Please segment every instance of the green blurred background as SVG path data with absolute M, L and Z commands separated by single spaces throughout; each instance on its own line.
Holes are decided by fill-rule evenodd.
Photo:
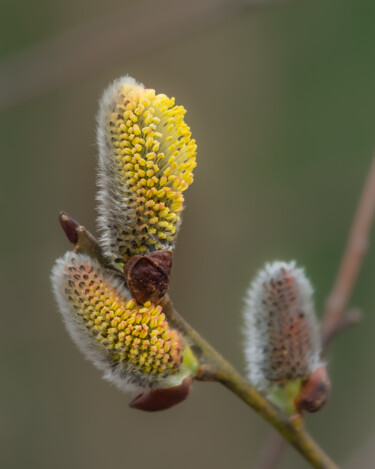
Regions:
M 17 2 L 2 0 L 0 6 L 0 78 L 4 105 L 0 108 L 1 283 L 2 289 L 0 363 L 0 467 L 45 469 L 80 468 L 256 468 L 260 450 L 271 430 L 266 423 L 226 389 L 214 384 L 197 384 L 188 401 L 164 413 L 148 414 L 128 409 L 129 398 L 102 380 L 98 371 L 84 359 L 67 335 L 51 294 L 49 275 L 54 261 L 70 247 L 57 222 L 58 211 L 64 209 L 93 231 L 95 227 L 95 117 L 98 98 L 109 81 L 126 73 L 156 90 L 173 96 L 188 109 L 187 120 L 198 143 L 198 164 L 193 185 L 186 194 L 186 209 L 175 255 L 171 293 L 175 304 L 184 317 L 238 368 L 243 370 L 242 321 L 243 296 L 251 278 L 267 259 L 296 259 L 307 271 L 316 290 L 317 311 L 321 312 L 336 273 L 354 211 L 375 145 L 375 2 L 371 0 L 332 0 L 269 2 L 238 9 L 230 2 L 203 2 L 202 15 L 186 16 L 184 29 L 173 18 L 144 43 L 151 23 L 160 17 L 145 18 L 157 5 L 160 16 L 169 15 L 171 2 L 139 0 L 145 19 L 118 51 L 105 50 L 106 44 L 99 35 L 85 56 L 75 55 L 85 28 L 108 16 L 107 37 L 115 35 L 120 23 L 110 19 L 125 17 L 124 28 L 132 21 L 134 2 L 83 0 Z M 364 322 L 335 341 L 331 357 L 332 399 L 321 413 L 307 418 L 312 434 L 342 468 L 375 468 L 375 372 L 373 367 L 375 320 L 375 246 L 366 258 L 351 304 L 364 310 Z M 289 448 L 279 467 L 286 469 L 309 467 L 295 451 Z M 76 46 L 48 50 L 52 38 L 73 30 Z M 34 44 L 46 43 L 39 51 L 55 61 L 33 62 Z M 56 67 L 56 62 L 72 56 L 78 67 Z M 20 68 L 13 78 L 7 74 L 15 60 Z M 174 9 L 186 8 L 186 2 L 174 1 Z M 86 66 L 88 55 L 95 59 Z

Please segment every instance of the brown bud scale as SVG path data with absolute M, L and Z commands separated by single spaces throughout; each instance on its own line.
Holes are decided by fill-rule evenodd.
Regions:
M 130 407 L 140 410 L 151 412 L 165 410 L 185 400 L 188 396 L 191 390 L 193 381 L 192 377 L 188 377 L 178 386 L 165 389 L 158 389 L 138 396 L 130 403 Z
M 313 372 L 311 376 L 303 387 L 295 403 L 298 410 L 312 413 L 318 411 L 325 405 L 329 398 L 330 394 L 331 386 L 329 378 L 325 367 L 321 366 Z
M 158 304 L 168 291 L 170 282 L 170 274 L 172 263 L 173 251 L 161 250 L 143 256 L 139 255 L 132 256 L 129 261 L 125 264 L 124 269 L 125 280 L 133 298 L 140 304 L 150 301 L 155 304 Z
M 59 219 L 61 226 L 65 233 L 69 241 L 73 244 L 77 244 L 78 240 L 78 236 L 77 229 L 80 226 L 79 223 L 67 214 L 65 212 L 61 211 L 59 215 Z

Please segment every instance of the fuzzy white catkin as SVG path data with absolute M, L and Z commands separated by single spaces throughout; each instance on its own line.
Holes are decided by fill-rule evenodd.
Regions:
M 299 378 L 306 379 L 321 365 L 320 357 L 321 347 L 319 330 L 312 299 L 313 289 L 303 270 L 297 267 L 294 261 L 288 263 L 276 261 L 267 264 L 258 273 L 255 279 L 251 284 L 246 296 L 246 306 L 244 311 L 245 329 L 245 352 L 249 380 L 259 389 L 265 392 L 273 384 L 281 386 L 292 380 Z
M 90 265 L 100 273 L 102 270 L 98 263 L 87 256 L 69 251 L 62 257 L 58 259 L 52 271 L 51 280 L 56 301 L 63 318 L 66 328 L 74 342 L 87 359 L 93 363 L 97 368 L 103 372 L 103 378 L 112 383 L 122 391 L 133 393 L 138 392 L 144 387 L 144 383 L 137 384 L 136 374 L 129 373 L 129 370 L 120 366 L 113 366 L 104 347 L 99 347 L 86 328 L 78 316 L 74 309 L 72 301 L 70 301 L 66 289 L 67 285 L 66 272 L 70 265 L 74 265 L 80 262 Z M 125 297 L 130 297 L 129 293 L 123 285 L 116 279 L 108 275 L 107 279 L 118 292 Z
M 181 364 L 184 345 L 178 332 L 170 328 L 160 307 L 155 307 L 150 301 L 141 306 L 135 302 L 121 280 L 105 269 L 95 260 L 84 254 L 69 252 L 57 260 L 52 272 L 51 279 L 56 300 L 67 329 L 73 340 L 84 355 L 98 368 L 104 373 L 104 378 L 124 391 L 131 392 L 154 388 L 169 387 L 180 384 L 189 373 Z M 152 345 L 159 335 L 165 337 L 159 349 Z M 143 326 L 148 321 L 147 329 Z
M 112 82 L 105 90 L 100 100 L 97 118 L 97 142 L 99 151 L 98 166 L 98 182 L 99 190 L 97 195 L 98 225 L 101 235 L 100 242 L 106 253 L 111 258 L 116 257 L 115 241 L 118 236 L 119 226 L 126 226 L 134 216 L 129 206 L 129 198 L 130 194 L 125 185 L 116 182 L 119 178 L 114 163 L 114 156 L 111 142 L 111 138 L 108 132 L 108 117 L 116 108 L 116 103 L 120 100 L 121 88 L 126 86 L 144 88 L 143 84 L 137 82 L 132 77 L 124 76 Z
M 184 198 L 182 194 L 193 181 L 193 170 L 196 165 L 196 144 L 184 119 L 185 113 L 183 106 L 175 105 L 175 100 L 146 87 L 127 76 L 115 80 L 104 92 L 99 104 L 97 138 L 99 150 L 98 171 L 98 226 L 101 234 L 100 243 L 107 257 L 116 262 L 126 262 L 134 255 L 143 255 L 159 250 L 168 250 L 173 251 L 176 237 L 181 221 Z

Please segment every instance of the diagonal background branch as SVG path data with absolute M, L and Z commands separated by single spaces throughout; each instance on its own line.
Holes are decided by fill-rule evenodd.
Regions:
M 332 290 L 327 299 L 322 328 L 323 338 L 323 342 L 329 341 L 331 335 L 335 333 L 335 329 L 340 326 L 345 319 L 345 315 L 349 299 L 353 290 L 366 252 L 369 244 L 369 235 L 375 212 L 375 158 L 374 156 L 354 218 L 346 248 Z
M 348 303 L 355 285 L 365 255 L 369 245 L 369 235 L 375 213 L 375 157 L 374 155 L 354 217 L 346 247 L 331 291 L 327 299 L 322 322 L 322 332 L 323 354 L 326 355 L 334 338 L 349 327 L 360 321 L 361 317 L 360 310 L 353 308 L 348 309 Z M 271 434 L 260 456 L 259 469 L 272 469 L 276 467 L 282 456 L 287 445 L 286 441 L 278 434 Z
M 208 381 L 221 383 L 257 412 L 288 440 L 315 469 L 339 469 L 336 465 L 311 437 L 305 428 L 301 417 L 290 418 L 268 400 L 254 387 L 248 382 L 197 332 L 180 316 L 174 308 L 168 295 L 165 295 L 160 304 L 165 315 L 170 325 L 183 333 L 188 340 L 200 364 L 196 379 L 200 381 Z M 59 217 L 61 225 L 70 242 L 74 245 L 75 252 L 85 253 L 95 258 L 106 268 L 108 267 L 107 260 L 103 254 L 100 246 L 94 236 L 76 221 L 62 211 Z

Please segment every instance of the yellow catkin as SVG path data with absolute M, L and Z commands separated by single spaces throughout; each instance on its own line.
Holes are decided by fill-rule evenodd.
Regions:
M 63 281 L 63 289 L 66 301 L 70 306 L 77 322 L 84 327 L 94 346 L 105 352 L 113 363 L 117 365 L 123 365 L 125 369 L 131 367 L 134 372 L 146 374 L 158 377 L 167 377 L 179 371 L 182 362 L 183 348 L 177 331 L 170 328 L 161 307 L 148 302 L 143 305 L 139 305 L 133 300 L 124 297 L 116 287 L 112 286 L 107 274 L 84 256 L 72 256 L 64 268 Z
M 163 249 L 173 249 L 174 237 L 178 228 L 184 201 L 183 193 L 193 181 L 193 170 L 196 165 L 196 143 L 191 137 L 190 127 L 184 121 L 185 111 L 184 107 L 175 105 L 175 100 L 163 94 L 156 94 L 153 89 L 147 89 L 131 80 L 120 80 L 112 85 L 112 93 L 102 106 L 101 116 L 103 121 L 99 120 L 99 126 L 104 126 L 104 133 L 106 137 L 105 154 L 100 156 L 100 166 L 104 169 L 107 176 L 99 180 L 101 187 L 99 203 L 102 195 L 106 200 L 99 220 L 103 234 L 103 241 L 112 258 L 120 258 L 126 261 L 133 255 Z

